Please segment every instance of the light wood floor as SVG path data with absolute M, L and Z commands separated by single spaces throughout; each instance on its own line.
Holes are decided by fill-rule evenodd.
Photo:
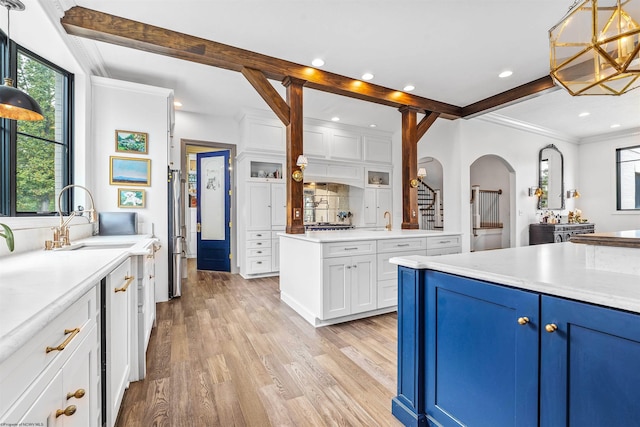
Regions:
M 147 356 L 147 378 L 131 384 L 124 397 L 117 425 L 122 427 L 141 426 L 199 427 L 220 426 L 401 426 L 391 414 L 391 400 L 396 391 L 397 314 L 393 313 L 338 325 L 315 329 L 279 300 L 278 278 L 244 280 L 238 275 L 197 271 L 190 262 L 188 279 L 181 298 L 157 305 L 157 325 L 152 334 Z

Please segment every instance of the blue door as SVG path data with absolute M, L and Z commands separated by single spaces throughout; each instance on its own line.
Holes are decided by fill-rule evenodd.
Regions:
M 197 266 L 198 270 L 230 271 L 230 191 L 229 150 L 197 154 L 197 250 Z

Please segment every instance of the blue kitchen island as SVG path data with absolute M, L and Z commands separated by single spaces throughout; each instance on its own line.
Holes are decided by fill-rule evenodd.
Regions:
M 640 279 L 635 266 L 640 264 L 640 237 L 632 232 L 621 249 L 631 268 L 606 268 L 611 262 L 593 263 L 595 242 L 550 244 L 437 257 L 413 256 L 392 258 L 390 262 L 398 265 L 398 393 L 392 402 L 392 412 L 405 426 L 483 426 L 492 427 L 625 426 L 640 425 Z

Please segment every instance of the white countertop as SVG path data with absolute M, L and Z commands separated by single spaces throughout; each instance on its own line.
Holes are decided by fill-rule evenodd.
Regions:
M 150 251 L 144 248 L 157 239 L 145 235 L 133 235 L 129 236 L 98 236 L 74 242 L 70 247 L 49 251 L 41 250 L 0 257 L 0 363 L 4 360 L 58 315 L 76 301 L 118 265 L 129 256 L 146 254 Z M 82 250 L 68 250 L 84 243 L 96 244 L 133 243 L 131 248 L 113 248 Z
M 461 236 L 460 232 L 447 232 L 423 230 L 405 230 L 401 229 L 389 231 L 385 229 L 365 230 L 352 229 L 348 230 L 336 230 L 314 231 L 308 231 L 303 234 L 288 234 L 283 232 L 278 234 L 281 237 L 291 238 L 301 240 L 318 243 L 372 240 L 420 237 L 438 236 L 442 237 L 449 236 Z
M 391 263 L 417 269 L 429 269 L 537 292 L 640 313 L 640 276 L 586 268 L 585 245 L 566 242 L 452 255 L 432 256 L 413 256 L 390 258 Z M 640 264 L 640 251 L 629 249 L 636 252 Z

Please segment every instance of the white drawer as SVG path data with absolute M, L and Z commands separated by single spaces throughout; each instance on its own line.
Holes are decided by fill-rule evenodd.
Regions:
M 413 255 L 427 255 L 427 249 L 423 249 L 419 250 L 403 252 L 396 252 L 377 254 L 377 276 L 378 280 L 397 280 L 397 272 L 398 266 L 394 264 L 389 263 L 389 259 L 395 257 L 401 257 Z
M 251 258 L 247 260 L 247 267 L 248 269 L 247 274 L 255 274 L 264 273 L 272 271 L 271 268 L 271 256 L 266 256 L 264 257 L 257 257 Z
M 247 240 L 271 239 L 272 232 L 270 231 L 249 231 L 251 232 L 247 232 Z
M 384 308 L 393 306 L 397 305 L 397 280 L 393 279 L 391 280 L 386 280 L 378 281 L 377 286 L 377 308 Z
M 377 247 L 378 253 L 394 252 L 414 250 L 423 250 L 427 248 L 427 240 L 426 236 L 421 238 L 414 238 L 392 239 L 388 239 L 378 240 Z
M 93 288 L 47 325 L 23 346 L 0 365 L 0 414 L 4 413 L 23 393 L 34 380 L 45 370 L 50 373 L 59 368 L 74 351 L 87 335 L 95 321 L 97 294 L 96 288 Z M 47 347 L 56 348 L 69 339 L 69 341 L 62 350 L 52 350 L 47 353 Z M 70 332 L 65 335 L 65 330 L 71 331 L 78 328 L 80 332 Z
M 428 249 L 427 251 L 427 255 L 432 256 L 437 255 L 441 255 L 454 254 L 461 253 L 461 251 L 460 247 L 450 247 L 446 248 L 442 248 Z
M 443 248 L 454 247 L 461 247 L 460 236 L 429 236 L 427 239 L 427 249 Z
M 256 249 L 248 249 L 247 252 L 247 257 L 258 257 L 271 256 L 271 248 L 258 248 Z
M 341 242 L 331 243 L 325 243 L 322 248 L 323 254 L 323 258 L 357 255 L 366 254 L 376 254 L 376 243 L 375 239 L 370 241 Z
M 258 240 L 251 240 L 247 241 L 247 249 L 268 248 L 272 247 L 271 246 L 271 239 L 269 238 L 270 239 Z

